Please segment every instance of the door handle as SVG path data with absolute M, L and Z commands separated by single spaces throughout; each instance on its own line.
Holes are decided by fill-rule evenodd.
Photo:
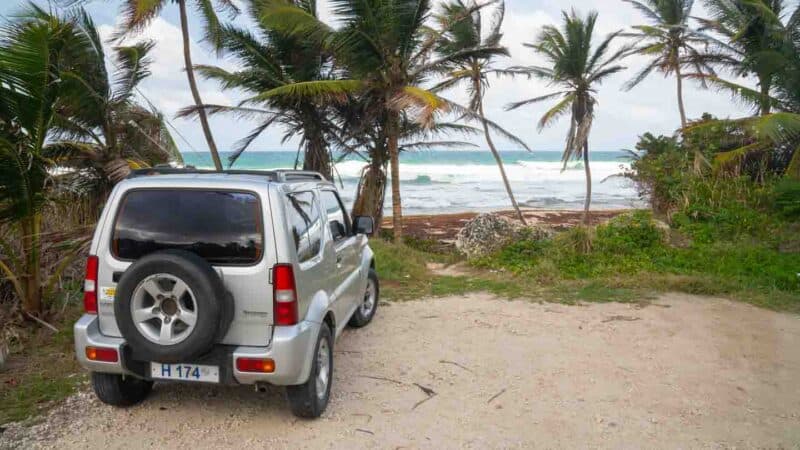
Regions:
M 342 261 L 342 257 L 341 255 L 337 255 L 336 260 L 337 265 L 340 265 Z

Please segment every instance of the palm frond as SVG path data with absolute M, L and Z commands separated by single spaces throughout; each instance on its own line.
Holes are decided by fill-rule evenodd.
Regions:
M 318 100 L 339 102 L 347 100 L 347 95 L 357 93 L 365 88 L 365 83 L 360 80 L 319 80 L 313 81 L 299 82 L 275 88 L 259 94 L 246 100 L 248 102 L 254 102 L 267 100 L 271 98 L 285 98 L 291 100 Z
M 528 151 L 533 151 L 524 141 L 495 122 L 481 116 L 470 109 L 452 101 L 447 100 L 448 105 L 453 112 L 465 119 L 483 124 L 484 123 L 494 132 L 503 138 L 523 148 Z
M 155 46 L 155 41 L 142 41 L 132 46 L 118 47 L 114 49 L 117 56 L 118 71 L 115 75 L 114 94 L 114 101 L 120 101 L 129 99 L 133 94 L 135 89 L 142 80 L 150 76 L 149 66 L 151 62 L 147 55 Z
M 539 103 L 545 101 L 564 95 L 569 94 L 569 91 L 559 91 L 557 92 L 513 103 L 506 105 L 505 110 L 509 111 L 533 104 Z
M 544 114 L 539 121 L 537 126 L 540 131 L 549 126 L 565 114 L 571 110 L 572 104 L 575 100 L 577 96 L 573 93 L 564 96 L 562 100 Z

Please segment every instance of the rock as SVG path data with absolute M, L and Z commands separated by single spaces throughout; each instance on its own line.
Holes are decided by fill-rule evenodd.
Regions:
M 457 250 L 471 259 L 487 255 L 498 250 L 513 240 L 522 226 L 516 224 L 509 219 L 495 214 L 482 214 L 466 223 L 464 227 L 459 231 L 455 242 Z
M 552 238 L 554 234 L 553 230 L 545 227 L 533 226 L 526 227 L 505 217 L 494 214 L 482 214 L 467 222 L 459 232 L 456 238 L 455 244 L 458 251 L 472 259 L 488 255 L 517 240 L 523 239 L 528 240 L 543 240 Z

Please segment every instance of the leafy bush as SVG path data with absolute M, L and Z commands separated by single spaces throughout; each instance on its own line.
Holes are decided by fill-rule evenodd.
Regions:
M 559 253 L 567 253 L 579 255 L 586 254 L 592 251 L 594 243 L 594 229 L 583 226 L 577 226 L 566 231 L 556 236 L 554 240 L 557 249 Z
M 683 188 L 690 177 L 690 170 L 692 163 L 689 153 L 680 147 L 676 138 L 661 136 L 657 137 L 647 132 L 636 145 L 636 150 L 642 155 L 636 157 L 631 166 L 631 171 L 623 175 L 635 181 L 640 197 L 648 199 L 656 212 L 666 212 L 677 208 L 680 201 Z
M 636 211 L 636 212 L 619 216 L 602 225 L 597 227 L 594 243 L 597 250 L 614 254 L 625 253 L 635 253 L 645 251 L 661 245 L 664 240 L 664 231 L 659 228 L 654 221 L 652 215 L 649 211 Z
M 800 218 L 800 180 L 789 179 L 787 178 L 776 183 L 774 190 L 774 208 L 782 217 L 789 219 L 796 219 Z
M 694 179 L 686 185 L 685 193 L 686 199 L 685 204 L 672 218 L 673 225 L 698 240 L 706 243 L 718 240 L 735 240 L 745 236 L 768 237 L 772 220 L 767 212 L 772 194 L 771 184 L 758 184 L 745 177 L 725 178 Z

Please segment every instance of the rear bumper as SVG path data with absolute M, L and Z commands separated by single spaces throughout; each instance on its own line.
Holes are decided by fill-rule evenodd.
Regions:
M 276 385 L 295 385 L 304 383 L 309 377 L 314 350 L 320 327 L 319 323 L 305 321 L 290 327 L 275 327 L 270 345 L 266 347 L 236 346 L 216 345 L 213 350 L 199 360 L 183 362 L 220 366 L 220 384 L 247 384 L 266 383 Z M 90 371 L 128 375 L 150 380 L 150 362 L 135 359 L 130 348 L 122 338 L 110 337 L 100 333 L 97 315 L 86 315 L 81 317 L 74 326 L 75 347 L 77 358 L 81 365 Z M 241 372 L 236 369 L 235 360 L 240 357 L 272 359 L 276 365 L 273 373 L 263 373 Z M 115 349 L 119 357 L 117 363 L 90 361 L 85 354 L 88 346 Z

